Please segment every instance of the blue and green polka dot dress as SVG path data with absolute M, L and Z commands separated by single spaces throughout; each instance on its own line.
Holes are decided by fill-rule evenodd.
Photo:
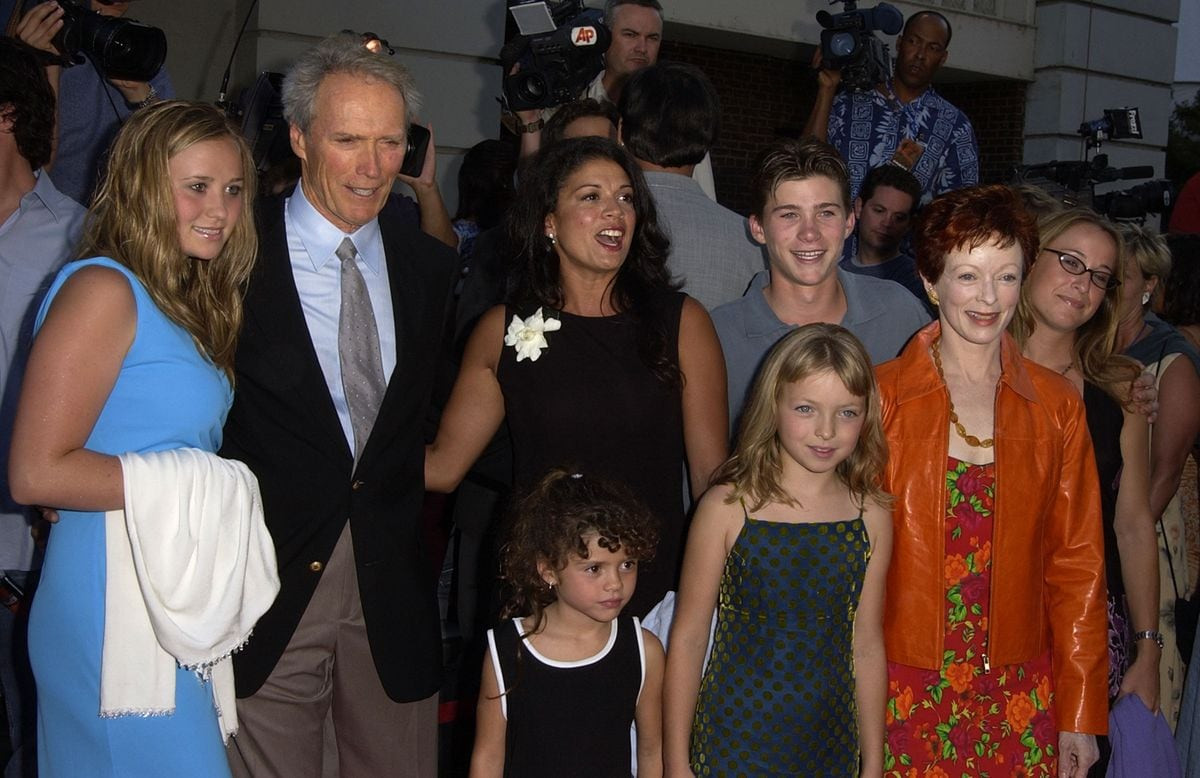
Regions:
M 819 523 L 785 523 L 747 519 L 727 559 L 719 592 L 718 618 L 712 654 L 702 682 L 693 729 L 691 750 L 692 768 L 697 776 L 857 776 L 859 759 L 853 668 L 853 623 L 871 546 L 861 516 L 854 519 Z

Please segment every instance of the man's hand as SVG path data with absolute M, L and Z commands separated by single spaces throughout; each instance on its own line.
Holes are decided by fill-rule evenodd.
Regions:
M 422 168 L 419 175 L 414 178 L 401 173 L 397 175 L 398 180 L 412 188 L 418 199 L 432 188 L 436 188 L 436 148 L 434 143 L 433 130 L 430 125 L 430 138 L 426 148 Z
M 1156 420 L 1159 408 L 1158 393 L 1155 376 L 1149 372 L 1144 372 L 1134 381 L 1131 392 L 1131 401 L 1135 411 L 1144 415 L 1149 423 L 1153 424 Z
M 1084 778 L 1092 764 L 1098 761 L 1099 753 L 1095 736 L 1083 733 L 1061 731 L 1058 736 L 1058 778 Z
M 420 174 L 415 178 L 401 174 L 397 174 L 397 179 L 411 188 L 416 198 L 420 216 L 420 227 L 423 232 L 439 240 L 457 251 L 459 238 L 455 232 L 436 180 L 436 148 L 434 143 L 433 128 L 429 126 L 430 136 Z
M 145 100 L 149 97 L 151 88 L 149 83 L 114 79 L 109 79 L 109 82 L 119 91 L 126 102 L 130 105 L 137 105 Z
M 817 71 L 818 85 L 819 90 L 834 93 L 839 88 L 842 78 L 841 70 L 837 68 L 827 68 L 823 67 L 823 60 L 820 47 L 817 47 L 814 52 L 811 63 L 812 68 Z
M 16 34 L 19 39 L 33 48 L 56 55 L 61 54 L 53 44 L 52 39 L 62 29 L 64 12 L 63 8 L 53 1 L 33 6 L 21 19 L 16 28 Z

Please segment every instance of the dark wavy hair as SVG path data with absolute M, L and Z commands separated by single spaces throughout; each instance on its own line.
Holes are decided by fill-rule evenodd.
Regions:
M 1028 273 L 1039 247 L 1038 227 L 1034 216 L 1028 212 L 1020 195 L 1010 187 L 1003 185 L 988 185 L 956 190 L 937 197 L 921 211 L 912 235 L 917 268 L 923 278 L 932 284 L 939 280 L 944 270 L 946 255 L 957 250 L 969 250 L 993 243 L 1004 249 L 1017 243 L 1023 255 L 1023 275 Z
M 515 506 L 501 551 L 501 576 L 512 592 L 502 611 L 502 618 L 529 616 L 533 623 L 526 634 L 536 633 L 542 625 L 545 608 L 557 599 L 555 592 L 540 576 L 539 562 L 557 570 L 565 568 L 572 555 L 588 559 L 588 537 L 598 534 L 598 546 L 613 552 L 623 548 L 631 559 L 647 561 L 653 558 L 659 538 L 658 520 L 624 484 L 592 476 L 568 467 L 552 468 Z
M 35 171 L 45 166 L 50 160 L 57 102 L 35 50 L 14 38 L 0 37 L 0 115 L 9 120 L 19 153 Z
M 858 197 L 865 203 L 872 198 L 877 188 L 881 186 L 888 186 L 910 196 L 911 204 L 909 210 L 910 215 L 916 212 L 920 203 L 922 194 L 921 185 L 914 175 L 907 170 L 895 164 L 887 163 L 869 170 L 864 179 Z
M 513 179 L 517 165 L 517 149 L 510 143 L 494 139 L 485 139 L 471 147 L 464 156 L 458 175 L 458 204 L 454 219 L 473 219 L 481 230 L 489 229 L 500 223 L 510 203 L 514 193 Z
M 689 64 L 664 62 L 641 69 L 631 76 L 621 93 L 619 108 L 621 119 L 621 138 L 628 150 L 638 159 L 663 167 L 676 167 L 699 164 L 717 141 L 720 122 L 720 102 L 711 80 L 698 68 Z
M 634 159 L 625 149 L 608 139 L 589 137 L 564 140 L 542 149 L 529 165 L 519 184 L 516 198 L 506 218 L 506 233 L 509 255 L 512 259 L 508 301 L 524 315 L 539 307 L 561 311 L 564 302 L 558 254 L 544 233 L 545 217 L 555 210 L 565 181 L 588 161 L 607 160 L 619 165 L 632 185 L 635 222 L 629 253 L 612 282 L 611 299 L 615 310 L 629 313 L 637 326 L 639 356 L 656 377 L 669 386 L 678 386 L 681 380 L 676 353 L 672 353 L 667 336 L 669 324 L 662 316 L 662 295 L 678 289 L 666 265 L 671 243 L 659 224 L 652 196 Z
M 1200 234 L 1173 234 L 1167 235 L 1167 241 L 1172 257 L 1172 265 L 1170 273 L 1165 282 L 1163 318 L 1175 326 L 1183 326 L 1200 324 Z
M 562 105 L 546 123 L 542 131 L 541 144 L 545 147 L 561 141 L 568 126 L 577 119 L 594 117 L 608 120 L 612 126 L 612 135 L 615 136 L 620 117 L 616 107 L 608 101 L 601 102 L 591 98 L 584 98 Z

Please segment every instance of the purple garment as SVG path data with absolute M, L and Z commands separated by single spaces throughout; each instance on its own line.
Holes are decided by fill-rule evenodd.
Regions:
M 1151 714 L 1139 697 L 1134 694 L 1128 694 L 1113 705 L 1109 718 L 1109 736 L 1112 752 L 1105 778 L 1182 778 L 1182 772 L 1172 733 L 1162 713 Z

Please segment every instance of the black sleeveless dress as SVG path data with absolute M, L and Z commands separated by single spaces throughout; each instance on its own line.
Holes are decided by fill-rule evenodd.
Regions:
M 643 617 L 677 582 L 685 534 L 683 498 L 684 451 L 681 390 L 659 380 L 639 354 L 637 342 L 639 324 L 626 312 L 606 317 L 585 317 L 544 310 L 544 315 L 561 319 L 561 329 L 545 334 L 548 344 L 536 361 L 516 361 L 516 349 L 505 346 L 496 373 L 502 389 L 514 453 L 514 485 L 517 493 L 532 486 L 553 466 L 570 466 L 582 472 L 624 482 L 657 516 L 662 526 L 656 558 L 640 566 L 636 592 L 623 612 Z M 685 294 L 665 293 L 653 310 L 666 337 L 667 354 L 677 362 L 679 321 Z M 506 324 L 516 314 L 527 318 L 533 311 L 519 311 L 506 309 Z
M 521 622 L 517 618 L 488 631 L 489 649 L 499 685 L 506 726 L 505 776 L 516 778 L 563 778 L 567 776 L 588 776 L 596 778 L 628 778 L 631 774 L 631 749 L 630 728 L 633 723 L 645 673 L 641 626 L 637 618 L 622 616 L 612 621 L 608 643 L 592 657 L 572 662 L 557 661 L 541 656 L 520 636 Z
M 1122 467 L 1120 440 L 1124 417 L 1120 404 L 1098 386 L 1086 381 L 1084 388 L 1084 401 L 1089 431 L 1092 440 L 1098 470 L 1105 546 L 1105 562 L 1108 599 L 1110 669 L 1109 674 L 1109 698 L 1116 698 L 1130 659 L 1131 639 L 1125 594 L 1114 522 L 1117 494 Z

